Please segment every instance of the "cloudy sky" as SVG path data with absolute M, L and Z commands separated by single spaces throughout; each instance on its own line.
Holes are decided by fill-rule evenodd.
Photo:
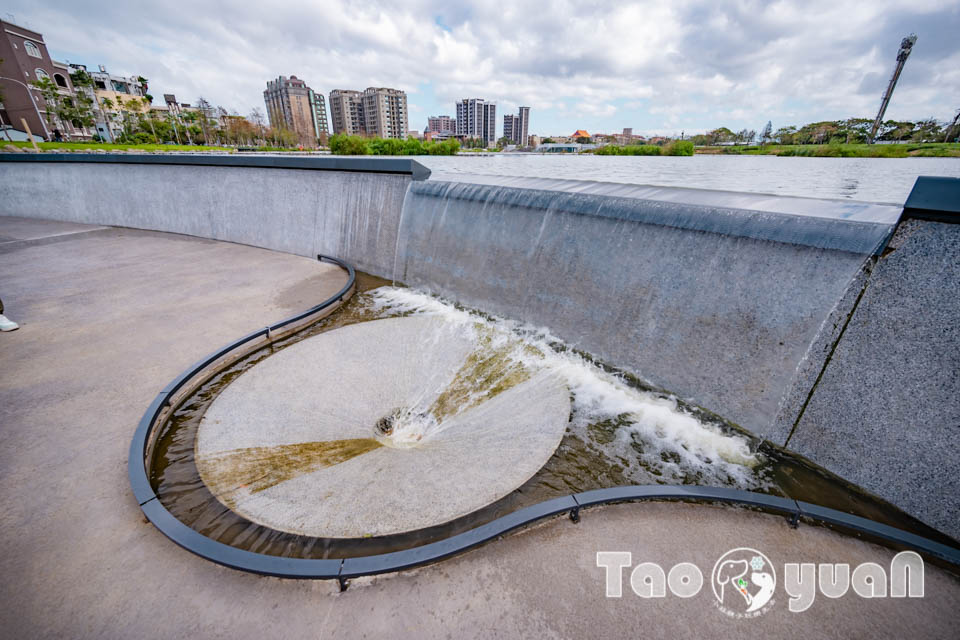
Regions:
M 632 126 L 637 133 L 699 132 L 719 126 L 759 129 L 770 119 L 775 127 L 819 120 L 875 115 L 902 37 L 914 31 L 919 37 L 886 116 L 897 119 L 951 118 L 960 104 L 960 0 L 814 0 L 774 2 L 705 0 L 492 2 L 444 0 L 200 1 L 173 4 L 153 1 L 16 0 L 5 2 L 4 18 L 40 31 L 55 58 L 148 78 L 155 101 L 172 92 L 184 103 L 201 97 L 244 115 L 263 105 L 262 94 L 267 79 L 295 74 L 325 96 L 333 88 L 398 87 L 408 92 L 411 128 L 425 128 L 427 115 L 452 114 L 455 99 L 478 96 L 498 102 L 498 120 L 521 104 L 531 106 L 531 133 L 568 134 L 576 129 L 611 133 Z

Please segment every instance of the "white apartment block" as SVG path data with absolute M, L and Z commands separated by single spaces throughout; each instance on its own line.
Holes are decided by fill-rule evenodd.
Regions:
M 487 145 L 496 143 L 496 103 L 488 102 L 483 99 L 463 99 L 456 103 L 456 133 L 458 137 L 482 138 Z

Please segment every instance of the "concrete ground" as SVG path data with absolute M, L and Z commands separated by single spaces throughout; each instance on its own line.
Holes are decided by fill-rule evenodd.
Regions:
M 0 335 L 0 623 L 3 637 L 191 638 L 206 637 L 676 637 L 760 636 L 773 637 L 953 637 L 960 622 L 960 581 L 953 575 L 927 564 L 924 598 L 862 598 L 850 592 L 837 600 L 818 595 L 809 611 L 791 614 L 783 587 L 784 562 L 847 563 L 853 567 L 867 560 L 888 568 L 893 552 L 816 526 L 791 530 L 782 518 L 734 508 L 678 504 L 628 504 L 587 511 L 578 525 L 558 518 L 439 564 L 400 574 L 355 580 L 344 594 L 332 583 L 266 578 L 219 567 L 179 549 L 145 521 L 129 489 L 125 470 L 128 445 L 139 416 L 163 384 L 212 348 L 320 300 L 341 286 L 345 278 L 337 268 L 311 260 L 249 247 L 166 234 L 0 218 L 0 296 L 21 330 Z M 757 619 L 729 619 L 715 607 L 709 581 L 714 562 L 728 549 L 747 546 L 762 550 L 776 566 L 779 582 L 771 611 Z M 706 577 L 702 590 L 691 599 L 635 597 L 624 571 L 623 598 L 606 599 L 604 571 L 596 566 L 597 551 L 632 551 L 634 564 L 654 561 L 667 570 L 679 561 L 696 563 Z

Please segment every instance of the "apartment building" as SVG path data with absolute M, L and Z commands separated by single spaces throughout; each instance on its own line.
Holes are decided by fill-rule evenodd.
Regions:
M 97 133 L 104 141 L 113 142 L 123 132 L 125 115 L 121 105 L 132 102 L 136 104 L 137 110 L 146 107 L 144 101 L 148 93 L 147 80 L 139 76 L 125 76 L 109 73 L 103 65 L 98 65 L 98 70 L 90 71 L 85 64 L 69 64 L 72 72 L 80 71 L 88 73 L 93 82 L 93 87 L 87 90 L 88 95 L 98 104 L 98 111 L 103 117 L 96 123 Z
M 406 139 L 408 126 L 407 98 L 405 92 L 397 89 L 370 87 L 363 92 L 363 113 L 366 135 L 372 137 Z
M 456 128 L 456 119 L 446 115 L 436 116 L 428 117 L 428 121 L 427 130 L 434 133 L 444 133 L 455 134 Z
M 484 99 L 474 98 L 472 99 L 462 99 L 456 103 L 456 133 L 459 138 L 481 138 L 488 145 L 496 143 L 496 103 L 488 102 Z
M 518 111 L 518 115 L 515 121 L 514 130 L 514 136 L 512 139 L 519 145 L 524 146 L 528 146 L 529 140 L 529 129 L 530 107 L 520 106 Z
M 515 126 L 520 123 L 515 122 L 518 120 L 517 116 L 510 114 L 504 114 L 503 131 L 503 135 L 502 137 L 515 144 L 518 142 L 514 132 Z
M 406 139 L 409 125 L 406 93 L 401 90 L 381 87 L 370 87 L 363 91 L 338 89 L 330 92 L 330 108 L 334 134 L 362 135 L 372 137 Z
M 0 20 L 0 84 L 3 88 L 4 100 L 0 107 L 0 127 L 22 130 L 24 119 L 33 134 L 50 141 L 58 134 L 71 138 L 89 138 L 92 134 L 82 127 L 76 127 L 70 122 L 61 122 L 48 107 L 40 91 L 32 84 L 46 77 L 57 86 L 58 100 L 71 100 L 76 94 L 71 80 L 69 66 L 51 59 L 42 34 L 7 21 Z
M 522 146 L 527 146 L 529 138 L 529 116 L 530 108 L 521 106 L 517 115 L 508 114 L 504 116 L 504 128 L 503 137 L 515 144 Z
M 330 92 L 329 99 L 331 119 L 334 134 L 363 135 L 366 129 L 364 118 L 363 95 L 360 91 L 336 89 Z
M 272 127 L 278 127 L 292 131 L 297 135 L 299 143 L 305 147 L 316 147 L 319 141 L 324 142 L 328 132 L 325 102 L 322 95 L 314 92 L 303 80 L 293 76 L 288 77 L 280 76 L 275 80 L 268 81 L 264 96 L 269 121 Z

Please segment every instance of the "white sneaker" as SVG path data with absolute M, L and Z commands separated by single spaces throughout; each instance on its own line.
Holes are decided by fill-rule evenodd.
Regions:
M 13 331 L 19 328 L 19 325 L 5 317 L 4 315 L 0 314 L 0 331 L 6 332 L 9 331 Z

